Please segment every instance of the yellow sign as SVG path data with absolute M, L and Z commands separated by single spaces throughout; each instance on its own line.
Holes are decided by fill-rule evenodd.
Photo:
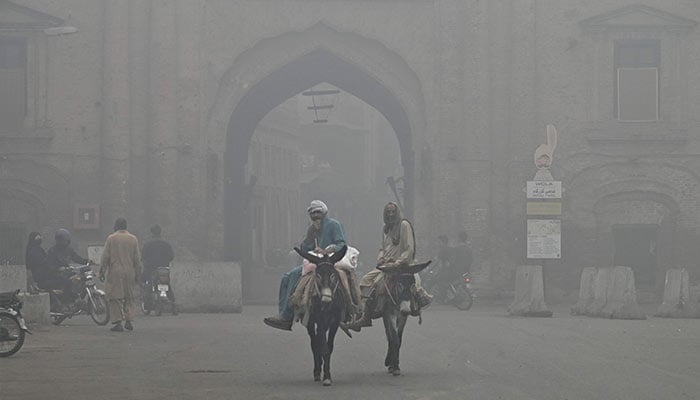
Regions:
M 526 215 L 562 215 L 562 202 L 527 202 L 526 209 Z

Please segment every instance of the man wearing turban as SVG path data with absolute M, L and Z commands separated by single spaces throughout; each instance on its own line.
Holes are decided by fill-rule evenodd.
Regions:
M 342 225 L 336 220 L 327 216 L 328 208 L 326 204 L 319 200 L 313 200 L 307 209 L 311 224 L 308 228 L 305 238 L 300 245 L 300 249 L 304 252 L 313 251 L 320 254 L 328 254 L 339 250 L 346 245 L 345 237 Z M 302 275 L 303 269 L 302 265 L 298 265 L 291 270 L 284 274 L 280 285 L 279 296 L 279 315 L 265 318 L 264 323 L 275 328 L 291 331 L 294 317 L 294 312 L 289 303 L 290 296 L 295 290 Z
M 377 258 L 377 266 L 382 266 L 390 269 L 413 263 L 415 256 L 415 238 L 412 225 L 408 220 L 403 218 L 400 210 L 397 204 L 393 202 L 388 202 L 383 211 L 383 218 L 384 222 L 381 248 Z M 378 283 L 383 281 L 385 273 L 376 267 L 363 276 L 360 287 L 362 297 L 361 314 L 350 324 L 340 324 L 343 328 L 358 331 L 363 327 L 371 326 L 372 311 L 376 304 L 377 287 Z M 419 307 L 423 308 L 428 306 L 433 299 L 421 286 L 416 286 L 417 300 Z

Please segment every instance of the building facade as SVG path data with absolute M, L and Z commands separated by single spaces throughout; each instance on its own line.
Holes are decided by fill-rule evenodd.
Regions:
M 482 285 L 497 289 L 511 290 L 514 266 L 539 261 L 526 259 L 526 182 L 534 177 L 533 150 L 546 140 L 545 125 L 554 124 L 560 134 L 550 173 L 563 185 L 561 258 L 546 261 L 548 283 L 564 290 L 576 290 L 581 269 L 588 266 L 632 265 L 639 284 L 659 291 L 666 268 L 688 267 L 692 280 L 700 279 L 700 154 L 700 6 L 694 0 L 632 2 L 624 0 L 505 0 L 275 1 L 173 0 L 168 1 L 2 0 L 0 4 L 0 227 L 5 261 L 16 262 L 28 231 L 71 227 L 79 247 L 103 241 L 117 216 L 126 216 L 133 231 L 144 234 L 150 224 L 158 222 L 177 246 L 179 257 L 204 260 L 245 260 L 244 275 L 267 250 L 268 242 L 290 241 L 304 222 L 302 191 L 290 182 L 304 177 L 295 160 L 303 155 L 298 146 L 299 121 L 280 130 L 260 122 L 276 107 L 315 85 L 327 83 L 358 98 L 384 117 L 395 135 L 400 162 L 403 206 L 414 222 L 421 252 L 429 256 L 437 235 L 469 232 Z M 274 181 L 249 162 L 251 154 L 273 148 Z M 243 235 L 239 232 L 259 232 L 265 224 L 279 225 L 286 233 Z

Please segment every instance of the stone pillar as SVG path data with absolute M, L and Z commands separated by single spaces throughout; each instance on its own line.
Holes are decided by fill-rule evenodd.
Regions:
M 179 149 L 176 161 L 176 175 L 178 191 L 174 198 L 178 213 L 174 226 L 181 235 L 178 240 L 183 249 L 194 251 L 203 257 L 206 245 L 200 233 L 209 228 L 204 224 L 203 199 L 202 192 L 206 190 L 204 152 L 206 141 L 200 125 L 201 107 L 201 87 L 200 83 L 203 60 L 200 56 L 202 23 L 204 10 L 203 0 L 178 0 L 174 6 L 176 8 L 175 23 L 177 29 L 175 61 L 177 65 L 175 81 L 176 121 L 176 129 Z
M 487 21 L 486 25 L 487 35 L 486 56 L 487 70 L 483 72 L 488 81 L 484 95 L 487 102 L 485 117 L 487 121 L 488 148 L 487 157 L 495 166 L 503 159 L 512 160 L 512 127 L 511 118 L 503 118 L 502 115 L 511 115 L 512 111 L 511 95 L 509 91 L 513 81 L 512 49 L 513 45 L 511 40 L 513 11 L 512 1 L 487 1 L 486 5 Z M 509 257 L 510 249 L 523 246 L 513 236 L 509 225 L 512 215 L 510 192 L 511 165 L 506 161 L 498 168 L 490 168 L 488 179 L 489 206 L 488 217 L 491 232 L 489 253 L 483 256 L 492 263 L 489 284 L 494 287 L 507 285 L 506 275 L 497 269 L 510 264 Z
M 111 231 L 111 225 L 117 216 L 125 216 L 127 206 L 130 146 L 130 119 L 128 71 L 128 35 L 129 15 L 128 2 L 103 2 L 103 42 L 101 134 L 101 217 L 102 225 L 105 231 Z
M 144 240 L 149 227 L 149 218 L 153 213 L 152 205 L 149 200 L 150 183 L 149 178 L 149 159 L 150 155 L 149 142 L 150 95 L 148 90 L 149 74 L 149 59 L 150 19 L 151 7 L 150 2 L 139 0 L 129 0 L 129 73 L 128 82 L 129 86 L 130 142 L 128 194 L 129 214 L 129 230 L 139 235 L 139 239 Z
M 181 190 L 188 190 L 179 185 L 177 179 L 177 161 L 181 143 L 177 127 L 177 47 L 176 10 L 171 1 L 157 0 L 151 2 L 151 17 L 149 22 L 151 31 L 149 47 L 150 53 L 149 87 L 151 108 L 149 130 L 149 196 L 153 212 L 148 222 L 161 224 L 165 232 L 175 232 L 178 218 L 176 197 Z

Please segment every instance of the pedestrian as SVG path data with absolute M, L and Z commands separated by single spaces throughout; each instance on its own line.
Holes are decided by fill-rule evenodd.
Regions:
M 109 303 L 110 314 L 113 326 L 110 330 L 120 332 L 125 329 L 133 331 L 133 321 L 136 311 L 134 288 L 139 282 L 142 268 L 140 250 L 138 240 L 135 236 L 127 231 L 127 220 L 120 217 L 115 221 L 114 232 L 107 239 L 105 243 L 101 261 L 100 280 L 106 282 L 106 292 Z M 122 328 L 122 321 L 125 322 Z
M 438 238 L 439 243 L 436 268 L 438 272 L 444 269 L 445 270 L 449 268 L 452 261 L 452 254 L 453 248 L 450 246 L 449 239 L 446 235 L 439 235 Z
M 29 286 L 32 292 L 36 292 L 39 285 L 39 281 L 43 283 L 47 281 L 48 268 L 47 255 L 46 251 L 41 247 L 42 237 L 39 232 L 31 232 L 29 235 L 27 245 L 25 249 L 25 265 L 28 272 L 30 285 Z
M 468 235 L 466 231 L 459 231 L 457 237 L 457 244 L 453 249 L 452 269 L 460 276 L 465 273 L 470 273 L 473 262 L 473 258 L 472 251 L 468 242 Z

